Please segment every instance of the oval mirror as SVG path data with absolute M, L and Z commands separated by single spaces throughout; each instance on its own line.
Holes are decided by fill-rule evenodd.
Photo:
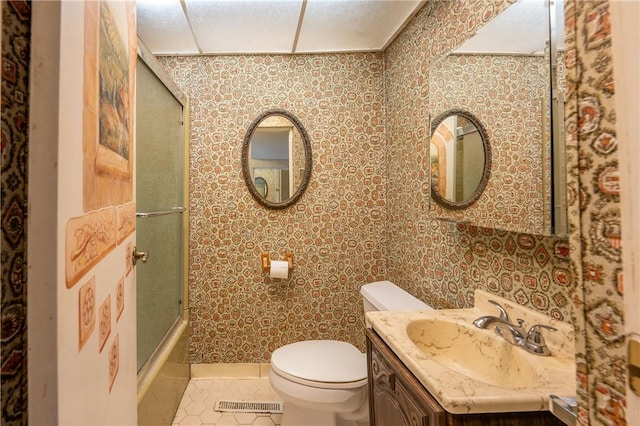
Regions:
M 298 119 L 287 111 L 281 110 L 270 110 L 263 113 L 252 122 L 248 129 L 243 142 L 242 151 L 242 169 L 245 183 L 251 194 L 259 203 L 269 208 L 279 209 L 289 207 L 299 199 L 304 192 L 310 180 L 312 160 L 310 141 L 304 128 Z
M 461 209 L 470 206 L 479 198 L 487 184 L 490 175 L 491 159 L 491 151 L 488 136 L 484 127 L 476 117 L 464 110 L 450 110 L 440 115 L 433 120 L 431 127 L 430 160 L 431 178 L 431 190 L 432 198 L 445 207 L 452 209 Z

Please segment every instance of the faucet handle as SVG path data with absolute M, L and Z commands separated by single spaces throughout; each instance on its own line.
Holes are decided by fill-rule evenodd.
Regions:
M 527 334 L 527 339 L 531 342 L 535 344 L 544 345 L 545 343 L 544 339 L 541 333 L 540 334 L 540 329 L 545 329 L 551 331 L 556 331 L 557 329 L 553 327 L 545 325 L 540 324 L 536 324 L 531 326 Z
M 557 331 L 557 329 L 553 327 L 545 325 L 540 324 L 536 324 L 530 327 L 527 333 L 527 337 L 526 344 L 529 350 L 534 353 L 541 355 L 550 355 L 550 352 L 547 346 L 543 336 L 540 332 L 541 329 L 545 329 L 551 331 Z
M 494 300 L 488 300 L 488 302 L 496 306 L 500 313 L 499 317 L 509 323 L 511 323 L 511 320 L 508 314 L 504 308 L 504 307 Z

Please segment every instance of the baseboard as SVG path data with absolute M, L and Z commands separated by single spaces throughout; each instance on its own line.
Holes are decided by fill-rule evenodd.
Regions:
M 204 378 L 233 379 L 252 379 L 267 378 L 270 366 L 270 363 L 214 363 L 210 364 L 191 364 L 191 379 Z

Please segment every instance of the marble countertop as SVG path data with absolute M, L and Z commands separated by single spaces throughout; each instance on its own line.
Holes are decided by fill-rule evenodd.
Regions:
M 439 310 L 412 312 L 380 311 L 367 313 L 366 317 L 370 325 L 447 412 L 457 414 L 499 412 L 536 411 L 549 409 L 549 395 L 572 396 L 576 395 L 575 376 L 574 332 L 570 324 L 558 321 L 504 299 L 477 289 L 475 296 L 475 306 L 469 309 Z M 488 303 L 489 299 L 495 300 L 505 308 L 512 319 L 523 319 L 525 331 L 533 324 L 542 324 L 555 327 L 557 332 L 542 332 L 553 355 L 544 357 L 528 353 L 523 349 L 510 344 L 490 330 L 478 330 L 471 322 L 483 315 L 498 315 L 496 307 Z M 420 348 L 420 334 L 408 333 L 408 327 L 414 327 L 419 320 L 431 327 L 444 329 L 450 323 L 459 328 L 469 342 L 469 350 L 462 351 L 453 344 L 434 344 Z M 460 366 L 451 361 L 462 353 L 465 360 Z M 495 375 L 503 382 L 492 382 Z M 509 384 L 501 386 L 495 383 L 504 383 L 505 377 Z M 429 334 L 428 326 L 422 333 Z

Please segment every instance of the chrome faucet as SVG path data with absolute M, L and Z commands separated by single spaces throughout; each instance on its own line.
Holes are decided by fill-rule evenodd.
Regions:
M 525 339 L 525 333 L 521 326 L 523 324 L 515 325 L 509 321 L 500 317 L 490 316 L 484 316 L 474 320 L 474 325 L 479 328 L 487 329 L 491 326 L 495 326 L 495 332 L 510 343 L 516 345 L 521 345 L 523 340 Z
M 530 353 L 543 356 L 548 356 L 552 354 L 547 346 L 543 336 L 540 332 L 541 329 L 546 329 L 550 331 L 557 331 L 554 327 L 538 324 L 531 326 L 528 332 L 525 332 L 523 327 L 524 321 L 521 319 L 517 319 L 518 325 L 513 324 L 506 310 L 497 302 L 493 300 L 488 301 L 496 306 L 499 311 L 499 316 L 483 316 L 475 320 L 473 323 L 477 328 L 487 329 L 491 326 L 495 326 L 495 332 L 509 343 L 520 347 Z

